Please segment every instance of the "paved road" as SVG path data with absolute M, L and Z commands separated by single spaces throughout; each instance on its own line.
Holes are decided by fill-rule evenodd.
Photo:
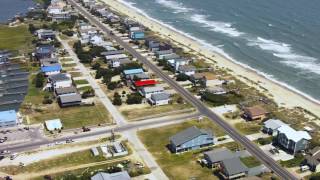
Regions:
M 120 37 L 115 36 L 110 29 L 109 29 L 95 17 L 82 7 L 73 0 L 67 0 L 72 5 L 93 24 L 99 28 L 110 38 L 116 41 L 120 45 L 128 51 L 132 56 L 136 58 L 152 70 L 157 76 L 161 78 L 173 88 L 181 95 L 187 100 L 195 106 L 201 113 L 205 115 L 216 123 L 221 127 L 236 141 L 240 143 L 253 155 L 262 162 L 279 176 L 283 179 L 288 179 L 292 180 L 297 178 L 284 168 L 283 168 L 275 161 L 270 157 L 263 152 L 258 146 L 253 143 L 247 138 L 243 136 L 227 123 L 203 104 L 201 101 L 196 98 L 188 91 L 181 86 L 174 80 L 172 79 L 166 74 L 156 66 L 149 61 L 134 49 L 128 44 L 120 39 Z

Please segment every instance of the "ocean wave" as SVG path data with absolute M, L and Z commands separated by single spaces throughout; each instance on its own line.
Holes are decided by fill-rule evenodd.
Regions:
M 167 24 L 162 21 L 149 16 L 149 15 L 142 10 L 136 7 L 132 4 L 128 4 L 127 1 L 123 0 L 119 0 L 122 4 L 132 9 L 155 22 L 156 22 L 166 27 L 191 39 L 194 40 L 199 43 L 204 47 L 209 49 L 215 52 L 228 59 L 234 63 L 239 65 L 254 72 L 263 77 L 290 90 L 316 103 L 320 104 L 320 101 L 311 96 L 284 82 L 280 81 L 272 75 L 266 73 L 259 70 L 253 68 L 249 65 L 244 63 L 242 63 L 236 60 L 224 51 L 223 49 L 213 45 L 205 40 L 196 37 L 190 34 L 180 30 L 172 26 Z M 265 42 L 274 42 L 276 41 L 272 41 L 261 38 L 256 38 L 259 40 Z M 282 44 L 283 47 L 286 47 L 290 45 L 283 43 L 273 43 L 276 44 Z M 222 45 L 217 45 L 220 46 Z
M 217 32 L 229 35 L 229 36 L 236 37 L 240 36 L 244 34 L 243 32 L 239 32 L 236 28 L 232 27 L 232 24 L 227 22 L 213 21 L 208 20 L 207 17 L 207 16 L 199 14 L 195 14 L 191 16 L 191 20 L 194 22 L 199 23 L 203 25 L 203 27 L 210 28 L 211 31 Z
M 178 13 L 184 13 L 189 12 L 193 10 L 192 8 L 185 7 L 182 3 L 174 2 L 176 1 L 164 0 L 156 0 L 156 4 L 157 3 L 171 9 L 176 10 L 173 12 Z
M 299 69 L 318 74 L 320 74 L 320 63 L 318 63 L 316 58 L 296 53 L 292 48 L 291 45 L 284 43 L 266 39 L 259 37 L 257 39 L 253 39 L 249 40 L 248 46 L 256 46 L 263 50 L 271 52 L 273 56 L 280 58 L 281 60 L 280 62 L 294 68 Z

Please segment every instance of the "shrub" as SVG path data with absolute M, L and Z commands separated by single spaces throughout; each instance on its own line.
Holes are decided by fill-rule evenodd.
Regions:
M 187 81 L 189 78 L 189 76 L 183 73 L 179 73 L 176 78 L 177 81 Z
M 71 30 L 65 30 L 61 32 L 63 33 L 62 34 L 66 35 L 70 37 L 74 35 L 74 32 Z
M 42 73 L 38 73 L 35 78 L 35 87 L 39 88 L 43 87 L 45 79 L 44 75 Z
M 126 103 L 130 105 L 131 104 L 140 104 L 142 103 L 142 99 L 143 99 L 141 95 L 137 93 L 135 93 L 127 95 L 127 98 Z
M 108 83 L 107 87 L 109 90 L 113 90 L 117 88 L 118 83 L 116 82 L 112 82 Z

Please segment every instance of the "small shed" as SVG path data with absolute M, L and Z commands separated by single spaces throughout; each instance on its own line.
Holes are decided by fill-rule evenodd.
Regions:
M 91 153 L 92 151 L 93 156 L 99 156 L 99 152 L 97 148 L 96 147 L 92 147 L 94 148 L 91 148 Z
M 45 121 L 45 125 L 48 130 L 51 131 L 63 129 L 61 128 L 63 127 L 60 119 L 52 119 L 54 120 L 49 120 Z

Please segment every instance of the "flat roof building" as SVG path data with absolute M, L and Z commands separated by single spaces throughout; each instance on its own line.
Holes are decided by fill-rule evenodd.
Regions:
M 61 128 L 63 127 L 60 119 L 52 119 L 54 120 L 49 120 L 45 121 L 45 125 L 47 129 L 47 130 L 51 131 L 63 129 Z
M 14 126 L 17 125 L 18 121 L 17 119 L 17 115 L 15 110 L 9 110 L 5 111 L 1 111 L 0 114 L 0 127 Z

